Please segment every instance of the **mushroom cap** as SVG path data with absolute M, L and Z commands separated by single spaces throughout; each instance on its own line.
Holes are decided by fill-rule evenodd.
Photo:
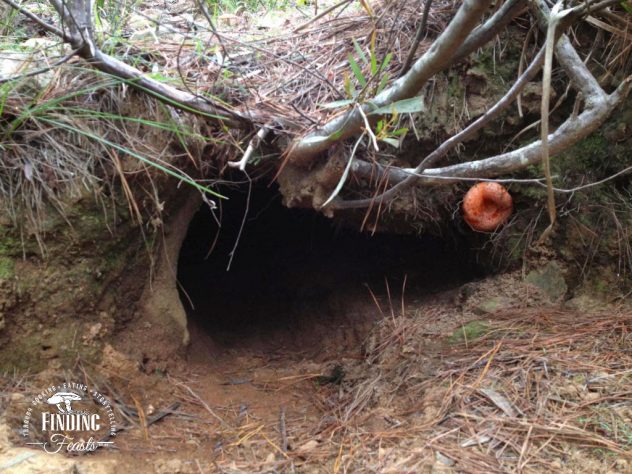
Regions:
M 50 404 L 55 404 L 64 402 L 68 400 L 72 400 L 77 401 L 82 399 L 80 396 L 72 392 L 57 392 L 57 393 L 48 398 L 47 401 Z
M 463 211 L 464 219 L 474 231 L 488 232 L 493 231 L 501 225 L 505 223 L 513 211 L 513 201 L 511 196 L 502 184 L 494 182 L 482 182 L 476 184 L 466 193 L 463 203 Z

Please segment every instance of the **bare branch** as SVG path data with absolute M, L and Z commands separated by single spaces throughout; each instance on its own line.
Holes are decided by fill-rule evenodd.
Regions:
M 412 63 L 417 50 L 426 31 L 426 27 L 429 14 L 430 8 L 432 4 L 432 0 L 425 0 L 424 10 L 423 11 L 421 21 L 419 25 L 412 45 L 409 50 L 407 57 L 403 65 L 400 70 L 399 77 L 403 76 L 409 70 Z
M 92 22 L 93 0 L 49 0 L 60 16 L 63 30 L 66 35 L 66 41 L 72 45 L 73 49 L 79 49 L 90 48 L 89 55 L 94 54 L 94 45 L 92 32 L 93 28 Z M 80 51 L 80 55 L 85 56 L 89 53 Z M 68 33 L 65 32 L 67 27 Z
M 96 50 L 93 58 L 87 58 L 95 68 L 127 81 L 132 86 L 153 95 L 160 100 L 185 110 L 219 120 L 231 126 L 242 128 L 251 123 L 248 118 L 235 111 L 214 103 L 207 99 L 203 99 L 190 93 L 179 90 L 173 87 L 155 80 L 142 73 L 135 68 L 115 58 Z
M 446 141 L 438 148 L 424 159 L 418 166 L 396 180 L 397 184 L 379 196 L 369 199 L 349 201 L 339 201 L 334 203 L 333 207 L 338 209 L 366 207 L 376 200 L 385 201 L 392 199 L 399 193 L 415 184 L 422 172 L 434 164 L 461 143 L 473 135 L 498 116 L 514 101 L 529 81 L 533 79 L 542 66 L 545 51 L 543 47 L 530 65 L 501 99 L 483 115 L 463 130 Z
M 241 171 L 245 171 L 248 162 L 255 150 L 259 147 L 261 143 L 266 137 L 270 131 L 270 128 L 267 126 L 263 126 L 252 139 L 249 144 L 243 156 L 240 160 L 235 162 L 231 161 L 227 163 L 229 167 L 233 168 L 237 168 Z
M 0 0 L 10 6 L 24 15 L 36 23 L 47 31 L 54 34 L 59 37 L 67 41 L 69 38 L 59 29 L 54 26 L 47 23 L 45 21 L 12 0 Z
M 293 34 L 299 32 L 303 30 L 321 18 L 327 15 L 333 11 L 351 2 L 353 0 L 341 0 L 341 1 L 328 8 L 316 16 L 293 30 Z
M 59 0 L 49 0 L 61 16 L 64 26 L 64 31 L 58 29 L 49 25 L 11 0 L 1 0 L 3 1 L 71 44 L 76 53 L 97 69 L 124 80 L 131 86 L 150 94 L 162 101 L 185 110 L 218 120 L 227 125 L 240 128 L 247 128 L 251 126 L 251 119 L 225 106 L 187 92 L 181 91 L 169 85 L 156 81 L 135 68 L 117 59 L 102 52 L 94 42 L 92 32 L 92 0 L 73 0 L 63 3 Z
M 553 229 L 555 224 L 557 215 L 550 166 L 550 157 L 548 140 L 549 130 L 549 114 L 550 108 L 551 86 L 552 67 L 556 38 L 556 29 L 560 20 L 566 13 L 560 11 L 563 4 L 559 0 L 549 15 L 545 45 L 545 61 L 543 74 L 542 89 L 541 112 L 541 139 L 542 161 L 547 187 L 547 200 L 550 223 L 543 233 L 540 239 L 543 241 L 549 236 Z
M 485 159 L 438 168 L 424 170 L 423 174 L 416 177 L 421 185 L 434 185 L 456 183 L 460 177 L 491 177 L 509 173 L 523 169 L 530 165 L 537 164 L 541 159 L 541 142 L 537 141 L 520 149 Z M 551 154 L 556 154 L 570 147 L 599 128 L 617 106 L 621 104 L 632 88 L 632 76 L 624 81 L 603 103 L 592 108 L 587 109 L 579 115 L 564 122 L 554 133 L 549 136 L 549 141 Z M 404 181 L 414 173 L 415 169 L 387 168 L 362 161 L 355 161 L 352 167 L 352 172 L 360 177 L 368 177 L 377 173 L 381 175 L 387 174 L 390 182 L 398 183 Z M 433 178 L 453 177 L 455 180 Z
M 466 40 L 457 50 L 454 54 L 452 60 L 453 63 L 460 61 L 477 49 L 481 47 L 490 41 L 518 15 L 527 7 L 527 0 L 508 0 L 503 4 L 501 8 L 482 25 L 473 30 Z
M 399 100 L 410 98 L 419 92 L 429 78 L 449 66 L 453 61 L 454 52 L 462 45 L 489 7 L 491 0 L 465 0 L 444 32 L 439 36 L 430 49 L 416 62 L 408 73 L 394 82 L 391 87 L 383 91 L 376 97 L 362 106 L 365 113 L 369 114 L 373 109 L 385 106 Z M 356 107 L 346 113 L 334 119 L 324 126 L 291 145 L 288 151 L 288 159 L 297 164 L 310 162 L 312 157 L 325 150 L 334 143 L 351 136 L 361 131 L 363 124 L 363 118 Z
M 600 101 L 605 100 L 606 94 L 597 81 L 584 65 L 576 51 L 572 46 L 566 35 L 561 35 L 555 52 L 558 59 L 564 66 L 570 76 L 572 82 L 576 89 L 582 92 L 587 101 L 595 100 Z M 543 31 L 547 31 L 548 25 L 548 19 L 550 12 L 545 2 L 538 1 L 535 10 L 540 27 Z
M 293 162 L 299 164 L 310 162 L 313 156 L 327 149 L 332 143 L 346 138 L 360 131 L 362 127 L 361 118 L 356 108 L 334 119 L 322 128 L 311 133 L 291 146 L 288 155 Z M 456 49 L 456 53 L 450 55 L 449 65 L 461 59 L 490 40 L 517 15 L 524 10 L 527 4 L 527 0 L 509 0 L 488 20 L 482 25 L 472 31 L 464 42 Z M 616 0 L 607 0 L 599 2 L 592 2 L 588 1 L 572 10 L 565 25 L 588 13 L 616 4 Z M 388 94 L 399 89 L 399 81 L 372 101 L 365 105 L 365 108 L 378 107 L 403 98 L 412 97 L 414 93 L 408 96 L 402 95 L 388 101 Z M 577 78 L 587 84 L 591 81 L 596 82 L 590 74 L 584 78 Z M 448 31 L 447 29 L 437 41 L 437 44 Z M 419 62 L 426 58 L 425 54 Z M 434 46 L 428 53 L 433 52 Z M 422 81 L 421 87 L 427 78 Z M 455 18 L 450 26 L 455 23 Z
M 377 201 L 381 204 L 393 198 L 399 193 L 421 180 L 423 185 L 434 184 L 448 184 L 464 177 L 487 177 L 518 170 L 536 163 L 542 158 L 543 144 L 541 140 L 520 149 L 491 158 L 435 169 L 427 169 L 456 145 L 481 128 L 512 102 L 526 84 L 537 72 L 541 66 L 544 52 L 544 48 L 527 70 L 508 92 L 493 108 L 464 130 L 445 142 L 414 169 L 385 168 L 360 161 L 355 162 L 352 169 L 355 174 L 366 177 L 377 171 L 381 175 L 387 175 L 388 181 L 395 184 L 391 189 L 373 198 L 349 201 L 336 200 L 332 205 L 332 209 L 342 209 L 368 207 Z M 628 79 L 611 97 L 606 94 L 586 67 L 566 36 L 562 34 L 556 47 L 556 56 L 569 75 L 573 84 L 586 97 L 586 110 L 579 116 L 574 115 L 568 120 L 552 135 L 547 135 L 550 141 L 550 153 L 555 154 L 573 145 L 593 132 L 602 124 L 612 111 L 625 97 L 629 90 Z M 540 1 L 540 20 L 546 20 L 548 12 L 547 6 Z M 455 178 L 454 181 L 442 179 L 447 176 Z M 440 180 L 432 179 L 441 176 Z
M 622 175 L 632 172 L 632 166 L 623 169 L 605 178 L 598 181 L 578 186 L 573 188 L 567 189 L 554 188 L 554 191 L 561 193 L 572 193 L 583 190 L 603 184 L 616 178 Z

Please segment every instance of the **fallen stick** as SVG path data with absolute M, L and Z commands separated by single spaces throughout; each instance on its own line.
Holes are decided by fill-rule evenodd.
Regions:
M 342 1 L 334 5 L 320 13 L 310 20 L 303 24 L 293 30 L 293 34 L 299 32 L 305 28 L 336 9 L 346 4 L 351 2 L 353 0 L 342 0 Z

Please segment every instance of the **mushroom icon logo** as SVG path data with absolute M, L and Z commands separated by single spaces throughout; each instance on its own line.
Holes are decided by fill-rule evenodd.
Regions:
M 82 400 L 80 396 L 72 392 L 58 392 L 52 396 L 47 399 L 47 403 L 51 405 L 56 405 L 60 413 L 65 414 L 69 414 L 73 413 L 71 405 L 72 402 Z M 65 408 L 61 405 L 64 404 Z

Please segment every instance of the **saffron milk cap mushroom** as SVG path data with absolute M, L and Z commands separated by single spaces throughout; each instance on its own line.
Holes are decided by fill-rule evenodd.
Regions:
M 473 186 L 465 195 L 462 206 L 464 219 L 473 230 L 481 232 L 492 232 L 507 221 L 513 210 L 513 201 L 511 196 L 504 186 L 495 182 L 481 182 Z

